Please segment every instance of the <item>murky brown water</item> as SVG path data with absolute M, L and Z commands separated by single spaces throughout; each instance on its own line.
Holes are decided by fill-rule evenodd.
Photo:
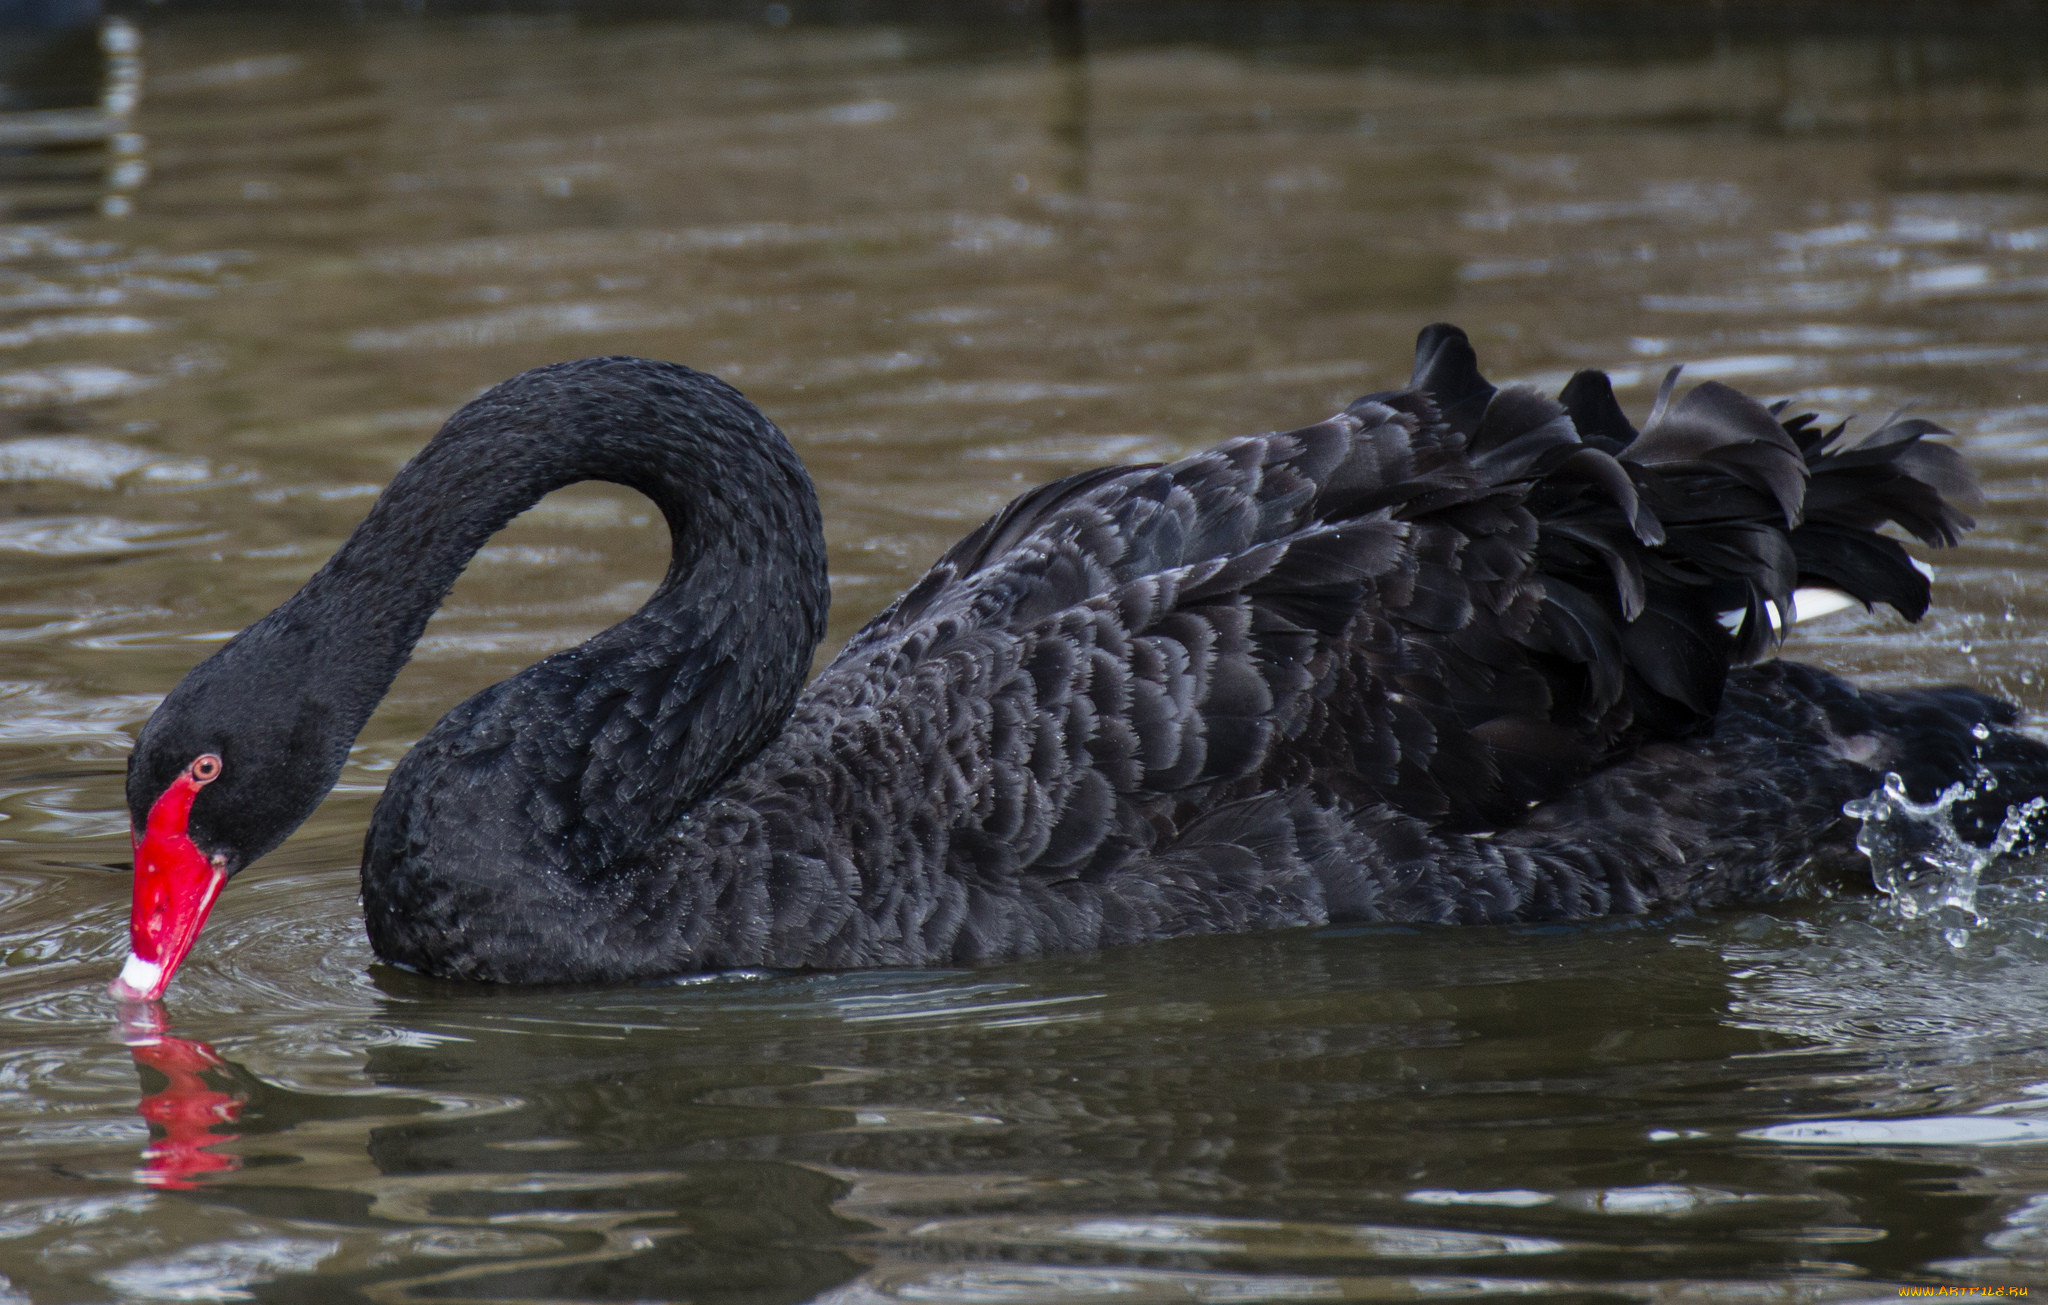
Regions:
M 0 1301 L 1232 1301 L 1518 1294 L 1696 1300 L 1893 1298 L 1898 1284 L 2048 1285 L 2048 904 L 2019 866 L 1961 949 L 1865 900 L 1559 930 L 1318 932 L 1197 941 L 964 974 L 875 973 L 562 994 L 445 988 L 372 967 L 355 904 L 355 853 L 382 775 L 447 704 L 633 609 L 666 561 L 642 500 L 592 486 L 550 498 L 479 559 L 363 740 L 342 789 L 296 839 L 236 883 L 167 1003 L 172 1040 L 120 1028 L 103 989 L 126 945 L 126 742 L 157 698 L 206 650 L 293 590 L 447 411 L 521 367 L 602 351 L 671 357 L 725 374 L 790 431 L 825 495 L 839 640 L 976 520 L 1027 485 L 1090 463 L 1168 456 L 1236 432 L 1307 421 L 1402 377 L 1415 328 L 1443 317 L 1469 326 L 1498 378 L 1544 378 L 1613 363 L 1639 413 L 1668 363 L 1845 414 L 1908 406 L 1953 426 L 1991 491 L 1985 527 L 1940 566 L 1938 614 L 1921 627 L 1843 616 L 1795 639 L 1795 653 L 1886 682 L 1965 678 L 2041 708 L 2048 327 L 2048 23 L 2030 9 L 1601 10 L 1570 19 L 1510 8 L 1097 5 L 1080 31 L 1035 10 L 809 12 L 800 0 L 695 19 L 157 7 L 77 33 L 0 39 L 0 733 Z

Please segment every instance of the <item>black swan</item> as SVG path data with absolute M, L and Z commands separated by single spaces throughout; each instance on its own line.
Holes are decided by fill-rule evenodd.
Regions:
M 1921 792 L 1989 765 L 2008 800 L 2048 788 L 2048 748 L 2010 729 L 2015 708 L 1967 688 L 1864 692 L 1816 668 L 1767 660 L 1802 585 L 1922 615 L 1929 582 L 1881 525 L 1945 546 L 1967 528 L 1975 481 L 1929 422 L 1895 419 L 1856 441 L 1710 381 L 1675 399 L 1669 380 L 1639 434 L 1601 372 L 1580 372 L 1557 399 L 1485 382 L 1464 333 L 1440 324 L 1422 333 L 1413 381 L 1300 430 L 1240 438 L 1171 464 L 1090 470 L 1027 492 L 953 547 L 804 687 L 829 603 L 819 506 L 805 469 L 780 431 L 729 385 L 678 365 L 615 356 L 539 367 L 464 406 L 395 478 L 340 550 L 295 595 L 189 672 L 140 732 L 126 778 L 137 849 L 130 957 L 113 991 L 131 999 L 161 995 L 226 881 L 282 841 L 334 785 L 352 742 L 460 571 L 491 535 L 553 488 L 591 478 L 633 487 L 658 504 L 673 535 L 673 564 L 642 611 L 476 695 L 445 716 L 395 768 L 366 836 L 361 883 L 371 944 L 384 961 L 433 975 L 496 982 L 625 981 L 721 969 L 955 965 L 1201 933 L 1351 921 L 1501 922 L 1568 919 L 1761 898 L 1803 862 L 1848 847 L 1843 806 L 1898 770 Z

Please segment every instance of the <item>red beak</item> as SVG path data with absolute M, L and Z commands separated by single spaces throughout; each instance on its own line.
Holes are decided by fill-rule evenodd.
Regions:
M 191 807 L 200 789 L 220 774 L 220 758 L 206 753 L 190 764 L 152 806 L 143 832 L 133 836 L 135 851 L 133 900 L 130 925 L 131 955 L 109 991 L 122 1000 L 154 1000 L 160 997 L 191 949 L 226 880 L 225 871 L 202 854 L 187 834 Z

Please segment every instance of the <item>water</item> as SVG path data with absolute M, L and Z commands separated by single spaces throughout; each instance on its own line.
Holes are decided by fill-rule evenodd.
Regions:
M 1844 813 L 1860 821 L 1855 844 L 1867 862 L 1872 882 L 1901 919 L 1939 921 L 1951 946 L 1967 946 L 1970 926 L 1987 923 L 1978 899 L 1985 872 L 2027 845 L 2048 800 L 2038 795 L 2008 805 L 1998 828 L 1986 844 L 1973 843 L 1956 827 L 1954 809 L 1958 802 L 1997 794 L 1998 780 L 1989 770 L 1951 784 L 1929 802 L 1915 802 L 1900 775 L 1886 774 L 1881 787 L 1866 797 L 1843 804 Z M 1988 727 L 1978 725 L 1979 737 L 1990 737 Z
M 821 484 L 832 551 L 835 644 L 983 515 L 1029 484 L 1097 462 L 1170 456 L 1232 433 L 1307 421 L 1402 377 L 1415 328 L 1440 317 L 1469 326 L 1493 375 L 1548 380 L 1607 363 L 1639 416 L 1668 365 L 1873 420 L 1903 405 L 1951 426 L 1989 489 L 1982 529 L 1938 562 L 1937 611 L 1921 626 L 1847 613 L 1796 633 L 1793 652 L 1882 684 L 1966 679 L 2040 711 L 2048 406 L 2048 22 L 2031 9 L 1172 5 L 950 9 L 792 3 L 724 8 L 158 5 L 88 25 L 0 39 L 0 1301 L 1232 1301 L 1529 1295 L 1666 1301 L 1894 1299 L 1903 1285 L 2048 1286 L 2048 889 L 2030 862 L 1983 866 L 1971 919 L 1901 919 L 1882 897 L 1851 894 L 1704 917 L 1523 930 L 1333 930 L 1202 940 L 974 972 L 737 977 L 670 987 L 544 992 L 449 988 L 371 965 L 354 896 L 358 840 L 383 775 L 447 704 L 633 609 L 666 562 L 645 502 L 603 486 L 563 491 L 513 526 L 465 577 L 319 815 L 228 892 L 158 1024 L 103 995 L 125 946 L 125 746 L 155 700 L 203 653 L 293 590 L 447 411 L 521 367 L 608 350 L 684 360 L 730 377 L 786 427 Z

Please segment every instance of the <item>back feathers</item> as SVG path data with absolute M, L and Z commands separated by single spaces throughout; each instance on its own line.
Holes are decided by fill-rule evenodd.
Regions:
M 1411 386 L 1365 397 L 1314 426 L 1235 439 L 1167 465 L 1090 470 L 1026 493 L 947 552 L 923 579 L 854 636 L 816 682 L 793 730 L 828 729 L 858 710 L 909 710 L 892 686 L 942 660 L 950 687 L 919 691 L 958 705 L 963 792 L 1010 766 L 1048 811 L 1093 793 L 1087 812 L 1117 812 L 1123 833 L 1073 842 L 1075 865 L 1145 828 L 1175 828 L 1213 803 L 1311 782 L 1360 810 L 1381 803 L 1449 828 L 1498 828 L 1634 746 L 1693 734 L 1714 719 L 1730 667 L 1771 650 L 1796 588 L 1824 586 L 1919 617 L 1929 588 L 1898 543 L 1875 532 L 1890 521 L 1928 544 L 1951 544 L 1969 523 L 1972 478 L 1927 422 L 1894 419 L 1855 443 L 1710 381 L 1679 396 L 1668 382 L 1639 432 L 1600 372 L 1579 373 L 1557 398 L 1485 381 L 1464 333 L 1440 324 L 1422 332 Z
M 1551 678 L 1580 722 L 1679 734 L 1715 713 L 1729 664 L 1761 658 L 1781 639 L 1795 588 L 1838 589 L 1868 607 L 1882 602 L 1916 621 L 1929 606 L 1929 583 L 1898 542 L 1875 532 L 1889 521 L 1929 546 L 1951 546 L 1974 523 L 1960 505 L 1978 501 L 1975 480 L 1955 450 L 1923 438 L 1948 433 L 1930 422 L 1895 417 L 1853 443 L 1806 413 L 1783 418 L 1784 402 L 1768 408 L 1731 387 L 1710 380 L 1674 399 L 1677 367 L 1667 376 L 1641 432 L 1626 417 L 1604 372 L 1580 371 L 1554 402 L 1523 386 L 1498 391 L 1482 378 L 1467 336 L 1455 327 L 1437 324 L 1421 333 L 1410 393 L 1428 395 L 1440 420 L 1465 438 L 1465 452 L 1491 486 L 1518 491 L 1538 522 L 1542 609 L 1520 643 L 1579 672 Z

